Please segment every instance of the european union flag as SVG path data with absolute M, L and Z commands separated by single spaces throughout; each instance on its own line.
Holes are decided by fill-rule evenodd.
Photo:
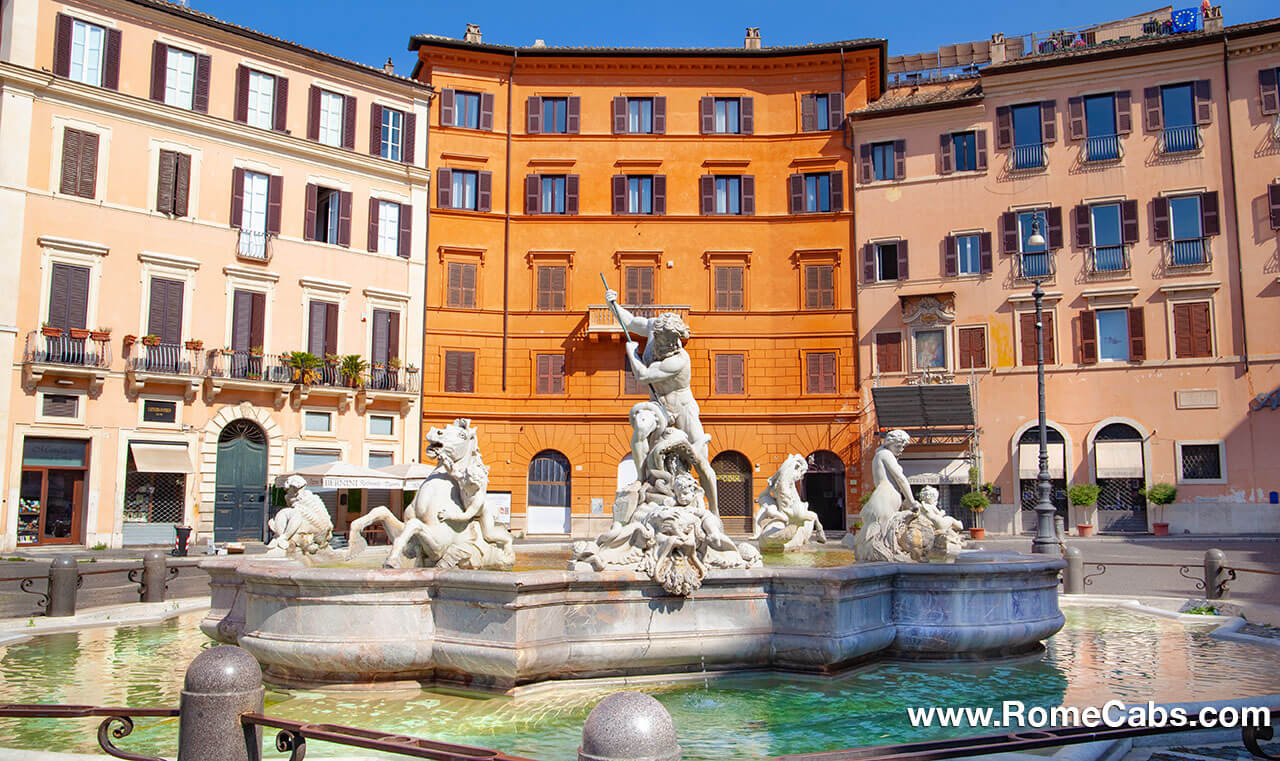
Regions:
M 1171 18 L 1173 33 L 1197 31 L 1202 29 L 1202 25 L 1201 10 L 1197 7 L 1180 9 L 1173 12 Z

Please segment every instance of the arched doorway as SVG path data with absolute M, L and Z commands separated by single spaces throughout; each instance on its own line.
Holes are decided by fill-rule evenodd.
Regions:
M 1096 483 L 1101 489 L 1097 503 L 1098 529 L 1104 532 L 1127 532 L 1142 533 L 1147 531 L 1146 501 L 1140 492 L 1145 483 L 1144 446 L 1143 435 L 1132 426 L 1125 423 L 1116 422 L 1104 426 L 1094 437 L 1093 449 Z
M 844 487 L 845 467 L 839 456 L 829 450 L 817 450 L 807 457 L 808 470 L 800 486 L 800 496 L 809 503 L 809 509 L 817 514 L 824 530 L 845 530 L 845 491 Z
M 1020 501 L 1024 515 L 1033 515 L 1039 498 L 1037 490 L 1039 466 L 1039 426 L 1031 426 L 1020 436 L 1018 444 L 1018 466 Z M 1066 443 L 1062 432 L 1052 426 L 1046 428 L 1046 439 L 1048 447 L 1051 494 L 1051 501 L 1059 515 L 1068 520 L 1068 501 L 1066 491 Z
M 266 515 L 266 492 L 268 443 L 263 428 L 246 419 L 237 419 L 225 426 L 219 436 L 216 463 L 214 533 L 214 541 L 261 541 L 264 535 Z
M 749 461 L 741 452 L 725 451 L 716 456 L 711 463 L 716 475 L 719 513 L 726 531 L 735 534 L 749 534 L 752 530 L 753 506 L 752 469 Z
M 531 534 L 570 534 L 571 479 L 569 459 L 556 450 L 545 450 L 536 454 L 530 463 L 527 482 L 526 531 Z

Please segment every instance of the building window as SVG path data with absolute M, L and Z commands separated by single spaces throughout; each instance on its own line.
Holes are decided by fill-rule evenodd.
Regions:
M 196 55 L 192 53 L 170 47 L 167 49 L 164 101 L 167 105 L 192 110 L 194 103 Z
M 189 211 L 191 160 L 190 155 L 162 149 L 159 154 L 157 181 L 157 195 L 156 210 L 177 217 L 186 217 Z
M 469 170 L 451 170 L 451 192 L 452 208 L 458 209 L 477 210 L 478 171 Z
M 537 311 L 561 312 L 566 310 L 566 287 L 567 267 L 562 265 L 546 265 L 537 267 L 537 302 L 536 307 Z
M 568 531 L 568 513 L 571 502 L 571 468 L 569 460 L 562 453 L 552 450 L 545 450 L 538 453 L 530 463 L 527 479 L 527 505 L 534 507 L 556 507 L 563 508 L 563 533 Z M 545 527 L 539 527 L 540 533 L 546 533 Z
M 791 214 L 825 212 L 842 210 L 843 202 L 842 171 L 798 174 L 788 176 L 789 210 Z M 870 159 L 868 152 L 864 166 L 865 172 L 869 174 Z
M 1049 250 L 1049 234 L 1047 216 L 1044 209 L 1019 212 L 1017 216 L 1021 272 L 1023 278 L 1045 278 L 1053 274 Z M 1044 239 L 1044 243 L 1032 244 L 1029 240 L 1037 231 Z
M 871 148 L 873 167 L 873 178 L 878 181 L 885 180 L 892 180 L 898 178 L 895 171 L 896 165 L 895 143 L 891 141 L 872 144 Z
M 838 129 L 843 125 L 844 118 L 843 107 L 843 93 L 839 92 L 807 94 L 801 96 L 801 116 L 800 127 L 802 132 L 823 131 Z
M 312 300 L 308 304 L 307 352 L 319 357 L 337 356 L 338 351 L 337 346 L 339 303 Z M 327 380 L 336 380 L 336 369 L 327 367 L 324 371 Z
M 344 112 L 345 98 L 341 95 L 321 90 L 320 95 L 319 126 L 319 134 L 317 139 L 324 144 L 340 148 L 343 144 Z
M 266 235 L 268 216 L 269 175 L 245 170 L 243 176 L 241 217 L 239 224 L 242 233 L 239 240 L 239 255 L 249 258 L 266 259 Z
M 558 133 L 563 134 L 568 132 L 568 97 L 542 97 L 541 102 L 541 110 L 542 116 L 541 133 Z
M 626 98 L 627 113 L 627 132 L 633 134 L 649 134 L 654 132 L 653 122 L 654 108 L 654 98 Z
M 59 193 L 92 199 L 96 196 L 96 181 L 98 160 L 99 138 L 97 134 L 66 127 L 63 132 L 63 142 L 61 159 Z
M 836 368 L 836 352 L 808 352 L 806 356 L 806 394 L 833 394 L 837 391 Z
M 76 81 L 95 86 L 102 86 L 106 32 L 104 28 L 78 20 L 72 20 L 72 38 L 69 77 Z
M 309 411 L 304 411 L 303 415 L 304 421 L 304 431 L 311 433 L 332 433 L 332 413 L 327 412 Z
M 91 272 L 89 268 L 54 262 L 51 268 L 47 318 L 46 322 L 51 327 L 61 328 L 64 332 L 70 329 L 86 329 L 88 319 L 88 301 Z M 74 355 L 78 353 L 68 344 L 53 352 L 55 355 L 70 354 Z M 75 357 L 73 364 L 80 364 L 84 357 Z M 68 342 L 58 341 L 60 345 Z
M 647 266 L 626 266 L 624 270 L 624 303 L 628 306 L 646 306 L 654 303 L 654 268 Z
M 178 403 L 173 401 L 147 399 L 143 401 L 142 416 L 143 423 L 159 425 L 175 425 L 177 421 Z
M 825 94 L 812 95 L 815 112 L 815 129 L 818 131 L 825 131 L 831 129 L 830 123 L 829 104 L 829 96 Z
M 395 427 L 394 423 L 395 419 L 392 415 L 369 415 L 369 436 L 389 437 L 394 436 Z
M 742 311 L 744 307 L 744 278 L 745 268 L 741 266 L 714 266 L 714 311 Z
M 956 235 L 957 271 L 959 275 L 975 275 L 981 273 L 981 240 L 979 234 Z
M 1129 309 L 1106 309 L 1096 311 L 1098 360 L 1103 361 L 1118 361 L 1127 362 L 1130 358 Z
M 399 244 L 402 208 L 399 203 L 377 200 L 377 229 L 376 252 L 380 254 L 395 255 L 401 255 Z
M 876 266 L 876 282 L 894 281 L 901 279 L 902 274 L 899 265 L 900 241 L 875 244 Z
M 334 189 L 319 187 L 316 190 L 316 213 L 311 239 L 323 243 L 340 244 L 340 217 L 342 192 Z
M 826 212 L 831 211 L 831 179 L 829 173 L 813 173 L 804 175 L 805 201 L 804 211 L 809 212 Z
M 741 213 L 741 181 L 739 176 L 716 176 L 715 181 L 715 214 L 731 214 L 735 215 Z
M 914 351 L 914 370 L 946 369 L 947 365 L 945 331 L 941 329 L 928 329 L 913 331 Z
M 1044 167 L 1047 162 L 1043 129 L 1045 117 L 1044 106 L 1040 103 L 1034 103 L 1010 107 L 1008 117 L 1012 133 L 1013 169 L 1027 169 Z
M 1213 356 L 1211 305 L 1207 300 L 1199 302 L 1179 303 L 1172 305 L 1175 353 L 1176 358 L 1203 358 Z
M 252 126 L 270 130 L 274 128 L 274 110 L 276 83 L 276 77 L 251 70 L 248 77 L 248 92 L 247 123 Z
M 809 310 L 828 310 L 835 309 L 834 265 L 828 264 L 813 264 L 804 266 L 805 288 L 804 309 Z
M 1106 161 L 1120 158 L 1120 145 L 1117 127 L 1117 115 L 1116 94 L 1110 94 L 1086 96 L 1083 103 L 1086 133 L 1085 161 Z
M 897 373 L 902 371 L 902 337 L 899 331 L 878 333 L 875 336 L 875 364 L 877 373 Z
M 1169 197 L 1168 203 L 1172 237 L 1172 264 L 1176 266 L 1188 266 L 1207 263 L 1206 248 L 1202 227 L 1203 218 L 1200 195 Z
M 1180 481 L 1223 481 L 1225 470 L 1223 462 L 1223 445 L 1220 441 L 1213 443 L 1179 443 L 1178 448 L 1180 467 Z
M 1163 150 L 1168 153 L 1194 151 L 1200 148 L 1200 138 L 1196 115 L 1196 107 L 1193 83 L 1188 82 L 1160 87 L 1160 105 L 1163 128 Z
M 404 136 L 404 114 L 398 110 L 384 107 L 380 109 L 381 113 L 380 137 L 379 156 L 394 161 L 401 161 Z
M 741 395 L 745 393 L 745 355 L 737 352 L 732 354 L 714 354 L 714 393 L 718 395 Z
M 653 176 L 627 176 L 627 201 L 626 212 L 633 214 L 653 214 Z
M 952 133 L 950 137 L 952 145 L 952 151 L 955 171 L 977 171 L 977 148 L 976 133 L 972 131 L 964 132 Z
M 736 134 L 741 132 L 740 115 L 741 98 L 714 98 L 714 133 L 730 133 Z
M 1018 314 L 1019 320 L 1019 334 L 1021 346 L 1021 365 L 1036 367 L 1038 360 L 1037 351 L 1035 312 L 1023 312 Z M 1044 356 L 1046 365 L 1052 365 L 1056 363 L 1054 320 L 1053 311 L 1043 311 Z
M 475 352 L 467 351 L 445 351 L 444 382 L 444 391 L 450 393 L 474 393 Z
M 566 175 L 540 175 L 540 205 L 538 209 L 539 213 L 560 214 L 566 214 Z
M 536 354 L 536 374 L 535 393 L 541 395 L 554 395 L 563 394 L 565 390 L 565 369 L 564 354 Z
M 987 367 L 986 352 L 986 331 L 984 327 L 968 327 L 957 330 L 958 345 L 957 350 L 958 365 L 959 369 L 977 369 Z
M 1088 211 L 1092 229 L 1093 261 L 1093 270 L 1100 273 L 1125 271 L 1128 267 L 1123 239 L 1121 203 L 1113 204 L 1099 204 L 1091 206 Z
M 446 305 L 451 308 L 475 309 L 477 302 L 476 298 L 477 276 L 478 265 L 474 263 L 460 262 L 449 262 L 447 269 L 447 294 Z
M 75 419 L 79 417 L 79 405 L 80 397 L 75 395 L 43 393 L 41 403 L 41 417 L 51 418 Z
M 464 127 L 474 129 L 480 129 L 480 118 L 481 94 L 472 92 L 457 91 L 453 92 L 454 100 L 454 119 L 452 126 Z

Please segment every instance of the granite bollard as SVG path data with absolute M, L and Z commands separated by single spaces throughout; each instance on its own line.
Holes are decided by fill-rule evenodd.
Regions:
M 150 550 L 144 554 L 141 590 L 140 597 L 140 602 L 164 602 L 166 595 L 166 579 L 168 572 L 167 562 L 165 553 L 159 550 Z
M 180 701 L 178 761 L 257 761 L 261 758 L 262 734 L 260 726 L 243 726 L 239 718 L 246 713 L 261 713 L 264 707 L 264 691 L 261 669 L 253 656 L 239 647 L 224 645 L 211 648 L 198 655 L 187 668 Z
M 578 761 L 680 761 L 683 752 L 678 744 L 673 720 L 667 710 L 655 699 L 647 694 L 627 691 L 615 693 L 602 700 L 589 714 L 583 727 L 582 742 L 578 755 Z
M 50 617 L 67 617 L 75 615 L 77 591 L 81 582 L 77 561 L 71 555 L 61 555 L 52 560 L 48 573 L 48 596 L 46 615 Z

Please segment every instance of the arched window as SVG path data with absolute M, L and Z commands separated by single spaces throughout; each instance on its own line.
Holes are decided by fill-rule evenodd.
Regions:
M 1130 425 L 1123 423 L 1111 423 L 1101 429 L 1095 437 L 1095 442 L 1102 441 L 1142 441 L 1143 437 L 1135 428 Z
M 570 461 L 560 452 L 552 450 L 544 450 L 536 455 L 530 463 L 528 474 L 528 505 L 533 506 L 569 507 L 571 496 Z
M 1096 506 L 1097 528 L 1104 532 L 1145 532 L 1148 528 L 1146 502 L 1141 492 L 1145 482 L 1144 441 L 1140 432 L 1128 423 L 1116 422 L 1105 426 L 1095 435 L 1093 444 L 1094 474 L 1100 491 Z M 1080 518 L 1086 519 L 1090 511 L 1086 511 Z
M 750 533 L 753 513 L 752 465 L 745 455 L 735 451 L 725 451 L 716 456 L 711 463 L 716 475 L 719 513 L 726 530 L 731 533 Z
M 1038 503 L 1039 497 L 1037 489 L 1039 466 L 1039 427 L 1033 424 L 1020 436 L 1018 444 L 1018 470 L 1020 499 L 1023 510 L 1030 514 Z M 1050 424 L 1046 429 L 1046 441 L 1048 450 L 1051 490 L 1051 501 L 1060 515 L 1067 517 L 1066 471 L 1067 457 L 1064 434 Z

